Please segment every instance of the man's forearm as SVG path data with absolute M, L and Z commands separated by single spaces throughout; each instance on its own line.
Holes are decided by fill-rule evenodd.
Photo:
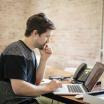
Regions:
M 36 74 L 36 84 L 39 84 L 43 78 L 45 69 L 46 64 L 46 60 L 42 59 L 40 59 L 40 61 Z
M 11 80 L 13 90 L 16 95 L 29 96 L 38 96 L 44 94 L 48 92 L 46 88 L 44 87 L 46 86 L 37 86 L 29 83 L 25 81 L 15 80 Z M 17 85 L 18 85 L 18 86 L 17 87 Z

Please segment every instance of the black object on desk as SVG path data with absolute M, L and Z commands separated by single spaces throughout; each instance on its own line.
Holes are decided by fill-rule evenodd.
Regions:
M 68 79 L 72 77 L 68 77 L 58 76 L 49 76 L 50 81 L 51 80 L 55 80 L 54 79 L 62 81 Z

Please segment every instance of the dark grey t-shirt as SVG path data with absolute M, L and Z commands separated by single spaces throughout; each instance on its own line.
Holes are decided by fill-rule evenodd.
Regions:
M 0 65 L 0 77 L 1 75 L 0 80 L 0 104 L 23 104 L 19 102 L 22 102 L 30 99 L 33 97 L 29 97 L 19 96 L 15 95 L 13 91 L 11 86 L 10 79 L 18 79 L 26 81 L 32 84 L 35 84 L 36 78 L 37 61 L 34 53 L 31 49 L 27 47 L 23 41 L 20 40 L 11 44 L 3 51 L 1 55 L 1 60 L 0 58 L 2 65 L 1 67 Z M 4 102 L 8 102 L 9 103 L 4 103 Z

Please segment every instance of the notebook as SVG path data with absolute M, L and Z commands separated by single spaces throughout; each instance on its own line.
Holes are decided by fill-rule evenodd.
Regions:
M 98 80 L 104 71 L 104 64 L 97 62 L 96 63 L 92 69 L 88 77 L 85 82 L 86 83 L 82 83 L 78 84 L 77 83 L 73 84 L 69 83 L 70 84 L 62 84 L 62 88 L 59 88 L 53 92 L 54 94 L 61 95 L 75 95 L 84 93 L 89 92 L 91 91 Z

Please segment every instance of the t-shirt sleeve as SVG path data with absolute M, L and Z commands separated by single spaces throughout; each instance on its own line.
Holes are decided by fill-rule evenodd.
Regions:
M 3 62 L 4 76 L 5 79 L 16 79 L 27 80 L 27 73 L 26 62 L 25 58 L 22 54 L 18 48 L 11 48 L 13 49 L 9 49 L 3 56 Z

